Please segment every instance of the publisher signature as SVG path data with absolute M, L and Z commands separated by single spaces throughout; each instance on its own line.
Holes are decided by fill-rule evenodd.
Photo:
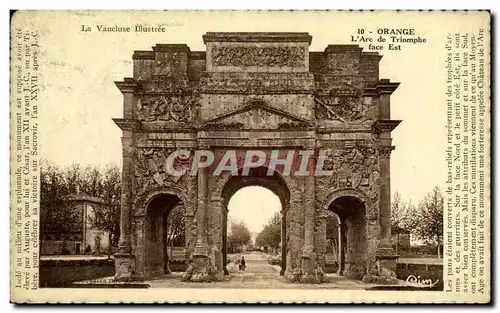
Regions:
M 432 279 L 421 279 L 421 277 L 419 276 L 409 275 L 406 280 L 406 282 L 410 285 L 414 287 L 427 287 L 429 288 L 435 286 L 439 281 L 440 280 L 435 280 L 437 281 L 433 282 Z

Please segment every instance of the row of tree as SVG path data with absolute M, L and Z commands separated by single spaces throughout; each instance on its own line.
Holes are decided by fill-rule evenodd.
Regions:
M 230 221 L 230 231 L 228 235 L 227 240 L 228 249 L 230 253 L 241 252 L 244 246 L 247 246 L 251 244 L 251 235 L 249 230 L 247 226 L 244 221 L 239 220 L 235 221 Z
M 276 212 L 269 220 L 267 224 L 266 224 L 261 232 L 257 235 L 256 240 L 256 245 L 260 247 L 265 246 L 269 247 L 275 250 L 279 249 L 281 241 L 281 216 L 279 212 Z
M 393 196 L 391 211 L 391 225 L 392 233 L 398 237 L 396 241 L 399 245 L 399 234 L 406 233 L 410 234 L 416 238 L 430 244 L 435 244 L 437 247 L 437 254 L 439 259 L 441 256 L 441 249 L 443 242 L 443 221 L 444 199 L 442 192 L 438 187 L 434 187 L 432 191 L 421 200 L 417 205 L 410 200 L 405 202 L 397 191 Z
M 112 246 L 118 245 L 119 232 L 121 188 L 121 174 L 118 165 L 110 165 L 104 168 L 93 166 L 82 167 L 76 163 L 63 169 L 47 161 L 42 159 L 40 176 L 41 184 L 40 200 L 41 204 L 40 208 L 41 220 L 41 239 L 49 239 L 55 235 L 62 236 L 72 233 L 78 226 L 81 220 L 81 212 L 75 211 L 71 201 L 73 195 L 82 194 L 100 198 L 104 204 L 96 210 L 90 220 L 91 226 L 95 229 L 107 232 L 109 236 L 109 241 Z

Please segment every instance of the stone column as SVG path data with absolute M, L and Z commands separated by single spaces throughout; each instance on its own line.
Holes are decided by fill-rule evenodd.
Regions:
M 391 225 L 390 218 L 391 220 L 390 203 L 391 199 L 390 186 L 390 151 L 394 148 L 389 146 L 390 147 L 381 147 L 379 155 L 380 176 L 379 181 L 380 183 L 379 214 L 381 230 L 381 247 L 391 247 Z
M 211 280 L 219 281 L 223 280 L 224 272 L 223 251 L 223 231 L 224 215 L 226 208 L 225 209 L 221 198 L 215 195 L 211 195 L 209 203 L 207 208 L 208 212 L 207 220 L 208 222 L 208 234 L 209 254 L 211 269 Z
M 117 254 L 115 254 L 115 280 L 120 281 L 126 281 L 133 280 L 132 274 L 135 270 L 135 258 L 132 253 L 131 238 L 131 221 L 132 199 L 133 189 L 132 191 L 134 173 L 133 162 L 133 135 L 131 131 L 124 131 L 124 134 L 122 138 L 123 162 L 122 175 L 122 192 L 121 201 L 120 224 L 120 236 L 119 249 Z
M 393 149 L 391 135 L 391 131 L 397 127 L 401 121 L 397 120 L 390 120 L 390 95 L 395 91 L 399 84 L 390 81 L 386 79 L 382 79 L 377 84 L 377 91 L 379 94 L 378 105 L 379 109 L 378 116 L 379 120 L 372 125 L 373 130 L 379 137 L 380 142 L 379 155 L 379 167 L 380 171 L 379 182 L 380 186 L 379 207 L 380 243 L 376 255 L 378 266 L 378 274 L 384 276 L 394 274 L 396 267 L 397 253 L 392 249 L 391 240 L 391 225 L 390 220 L 391 216 L 390 169 L 390 154 Z
M 229 272 L 227 268 L 227 233 L 228 229 L 227 224 L 228 210 L 226 206 L 222 207 L 223 213 L 223 223 L 222 228 L 223 226 L 222 237 L 222 241 L 223 265 L 224 275 L 229 275 Z M 224 200 L 223 203 L 227 203 Z
M 281 214 L 282 218 L 281 219 L 281 265 L 280 276 L 284 276 L 285 274 L 286 267 L 287 249 L 287 242 L 286 238 L 287 238 L 286 232 L 287 228 L 286 215 L 286 209 L 282 209 Z
M 302 252 L 302 276 L 300 280 L 303 283 L 319 283 L 321 282 L 317 274 L 317 264 L 316 255 L 314 251 L 314 234 L 316 210 L 315 204 L 315 179 L 316 159 L 314 151 L 311 151 L 309 157 L 308 170 L 309 174 L 306 178 L 305 187 L 305 203 L 304 214 L 305 218 L 304 225 L 304 244 Z
M 205 282 L 210 281 L 209 272 L 209 259 L 208 255 L 209 251 L 207 237 L 207 205 L 208 183 L 208 168 L 206 167 L 198 169 L 198 206 L 196 219 L 197 221 L 197 239 L 193 254 L 193 272 L 190 280 L 196 282 Z
M 345 265 L 345 251 L 347 242 L 346 237 L 346 224 L 344 220 L 340 220 L 340 221 L 338 229 L 338 263 L 339 266 L 338 273 L 339 277 L 344 275 Z
M 379 265 L 379 274 L 388 275 L 382 272 L 385 269 L 395 272 L 396 268 L 396 261 L 398 256 L 392 247 L 391 240 L 391 202 L 390 179 L 390 154 L 394 147 L 392 146 L 381 146 L 379 154 L 380 178 L 379 177 L 380 186 L 379 209 L 379 218 L 381 241 L 376 255 Z
M 135 80 L 131 78 L 125 78 L 124 81 L 115 83 L 122 93 L 124 102 L 123 109 L 123 119 L 114 119 L 114 121 L 120 128 L 123 132 L 122 141 L 122 155 L 123 159 L 122 176 L 122 191 L 121 202 L 120 225 L 120 235 L 119 250 L 115 257 L 115 280 L 120 281 L 141 280 L 142 278 L 137 275 L 133 275 L 136 269 L 136 261 L 132 250 L 131 239 L 132 223 L 131 225 L 132 213 L 134 175 L 134 154 L 135 146 L 134 133 L 138 128 L 141 123 L 135 120 L 135 91 L 139 88 Z

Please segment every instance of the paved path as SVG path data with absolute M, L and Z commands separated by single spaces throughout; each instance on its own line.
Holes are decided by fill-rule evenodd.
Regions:
M 248 252 L 242 254 L 245 258 L 247 267 L 245 271 L 239 271 L 237 264 L 232 262 L 228 264 L 229 275 L 224 276 L 224 281 L 209 283 L 201 283 L 181 282 L 182 273 L 175 273 L 168 275 L 164 275 L 155 279 L 146 282 L 153 288 L 251 288 L 262 289 L 260 288 L 271 289 L 364 289 L 371 286 L 357 281 L 347 279 L 333 274 L 327 274 L 324 283 L 316 285 L 312 284 L 300 284 L 291 282 L 283 276 L 280 276 L 280 267 L 268 264 L 267 259 L 269 255 L 258 252 Z

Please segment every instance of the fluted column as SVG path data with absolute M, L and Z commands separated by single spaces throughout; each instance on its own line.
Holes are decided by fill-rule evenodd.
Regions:
M 197 222 L 197 239 L 194 251 L 194 256 L 208 256 L 207 229 L 207 203 L 208 181 L 208 168 L 205 167 L 198 170 L 198 199 Z
M 392 247 L 391 240 L 391 202 L 390 179 L 390 154 L 394 147 L 389 145 L 384 145 L 380 148 L 379 156 L 380 176 L 379 180 L 380 184 L 379 211 L 380 238 L 381 240 L 376 255 L 379 266 L 378 267 L 378 274 L 384 276 L 390 276 L 396 271 L 398 255 Z
M 308 175 L 305 182 L 305 203 L 304 214 L 305 216 L 304 244 L 302 252 L 302 272 L 301 283 L 320 283 L 320 280 L 317 275 L 317 264 L 316 255 L 314 251 L 314 229 L 316 212 L 315 201 L 315 179 L 316 159 L 314 151 L 311 151 L 308 166 Z
M 284 276 L 286 268 L 287 248 L 287 239 L 286 241 L 287 236 L 286 232 L 287 228 L 286 213 L 286 209 L 282 209 L 281 214 L 281 265 L 280 276 Z
M 120 281 L 141 280 L 142 278 L 139 272 L 136 268 L 136 255 L 133 253 L 138 253 L 132 246 L 131 233 L 132 235 L 132 207 L 134 192 L 133 188 L 134 182 L 134 170 L 135 132 L 140 128 L 140 122 L 135 119 L 135 94 L 139 87 L 134 79 L 125 77 L 124 81 L 114 83 L 119 88 L 123 95 L 123 119 L 113 119 L 115 123 L 123 131 L 122 140 L 122 156 L 123 160 L 122 173 L 122 189 L 120 219 L 120 237 L 118 253 L 115 254 L 115 280 Z
M 189 280 L 193 282 L 208 282 L 212 280 L 211 277 L 209 259 L 209 252 L 207 230 L 207 220 L 208 198 L 207 200 L 208 192 L 208 168 L 204 167 L 198 169 L 198 205 L 196 218 L 197 224 L 197 239 L 193 254 L 193 269 Z
M 391 206 L 390 171 L 390 154 L 394 147 L 390 146 L 383 146 L 380 150 L 379 157 L 380 175 L 379 180 L 380 184 L 379 215 L 380 224 L 381 230 L 381 247 L 387 248 L 391 248 Z
M 122 175 L 122 192 L 121 201 L 120 224 L 120 234 L 119 251 L 122 253 L 131 253 L 132 250 L 131 245 L 131 211 L 132 201 L 133 171 L 133 138 L 131 132 L 125 130 L 122 139 L 123 160 Z
M 306 178 L 305 193 L 305 223 L 304 244 L 303 255 L 309 256 L 313 252 L 314 248 L 314 233 L 315 207 L 315 177 L 314 175 L 315 171 L 316 159 L 314 153 L 312 152 L 309 157 L 308 170 L 309 174 Z

